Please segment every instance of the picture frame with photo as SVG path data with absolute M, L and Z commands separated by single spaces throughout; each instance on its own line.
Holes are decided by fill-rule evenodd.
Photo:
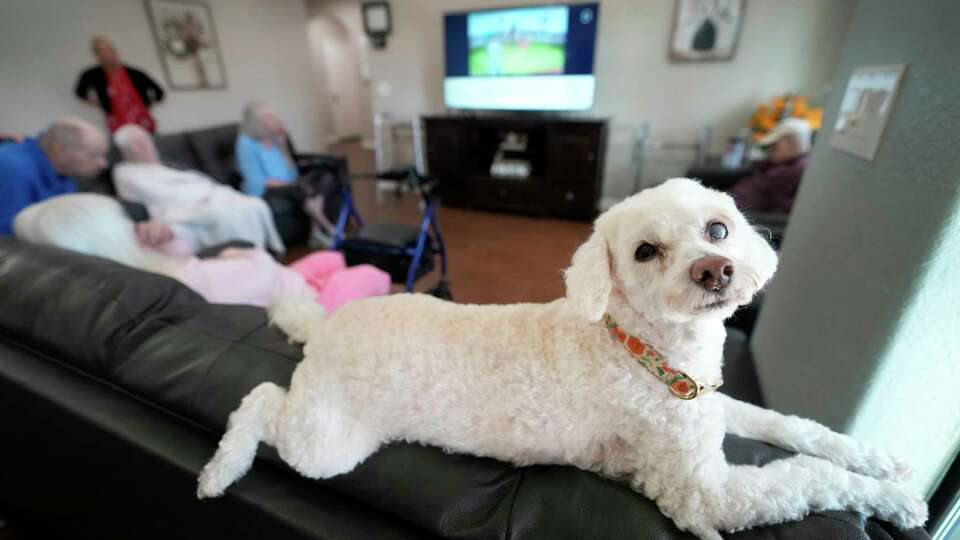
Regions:
M 202 0 L 144 0 L 148 18 L 168 85 L 173 90 L 225 89 L 227 85 L 226 72 L 210 5 Z
M 746 8 L 746 0 L 676 0 L 673 22 L 669 45 L 669 59 L 674 62 L 731 61 L 735 57 Z

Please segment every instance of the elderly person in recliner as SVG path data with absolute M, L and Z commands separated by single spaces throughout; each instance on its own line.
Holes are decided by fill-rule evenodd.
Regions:
M 334 188 L 335 179 L 329 175 L 319 171 L 313 171 L 301 176 L 292 154 L 288 131 L 267 103 L 253 102 L 245 107 L 239 135 L 235 144 L 235 151 L 238 168 L 243 178 L 242 188 L 245 193 L 258 197 L 269 196 L 287 199 L 292 206 L 301 209 L 312 221 L 310 242 L 311 247 L 329 247 L 335 227 L 325 212 L 326 203 L 325 198 Z
M 791 118 L 781 122 L 757 143 L 766 150 L 767 159 L 758 164 L 754 173 L 736 183 L 728 192 L 735 200 L 739 209 L 747 211 L 789 214 L 807 163 L 811 146 L 812 130 L 808 122 L 797 118 Z
M 285 249 L 267 205 L 262 199 L 244 195 L 196 171 L 175 169 L 162 163 L 151 135 L 139 126 L 131 124 L 121 127 L 113 137 L 125 161 L 114 167 L 113 176 L 118 196 L 124 199 L 144 204 L 152 216 L 169 224 L 178 237 L 187 242 L 194 251 L 233 240 L 243 240 L 281 255 Z
M 93 178 L 106 166 L 107 139 L 96 126 L 77 118 L 64 118 L 54 122 L 35 139 L 28 137 L 18 142 L 0 147 L 0 235 L 12 235 L 12 218 L 22 209 L 31 204 L 48 198 L 77 190 L 76 179 Z

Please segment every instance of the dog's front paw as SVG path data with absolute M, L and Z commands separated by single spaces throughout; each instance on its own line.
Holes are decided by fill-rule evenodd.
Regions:
M 846 435 L 838 434 L 832 434 L 825 442 L 822 455 L 831 461 L 851 471 L 867 476 L 883 480 L 898 482 L 909 478 L 912 472 L 910 466 L 904 461 L 884 449 L 866 443 L 862 443 Z
M 879 511 L 877 516 L 892 523 L 900 529 L 910 529 L 923 526 L 926 522 L 928 517 L 928 508 L 926 502 L 918 496 L 905 491 L 895 484 L 889 483 L 884 498 L 879 507 L 887 507 L 887 512 Z
M 907 462 L 883 449 L 860 444 L 862 458 L 861 462 L 854 465 L 854 471 L 880 479 L 900 482 L 909 479 L 913 471 Z

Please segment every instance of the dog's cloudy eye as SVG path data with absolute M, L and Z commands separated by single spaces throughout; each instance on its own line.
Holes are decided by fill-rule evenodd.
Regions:
M 648 243 L 642 243 L 637 249 L 635 253 L 635 257 L 637 261 L 643 262 L 648 260 L 655 256 L 658 253 L 658 249 L 653 245 Z
M 727 227 L 723 223 L 719 222 L 713 222 L 709 224 L 707 231 L 709 235 L 712 240 L 722 240 L 726 238 L 728 234 Z

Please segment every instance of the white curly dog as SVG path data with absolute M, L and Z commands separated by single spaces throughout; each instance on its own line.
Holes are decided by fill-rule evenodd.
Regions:
M 610 476 L 628 476 L 634 489 L 652 499 L 679 527 L 706 539 L 720 539 L 720 532 L 799 519 L 814 510 L 852 510 L 873 515 L 907 529 L 926 522 L 926 504 L 894 482 L 910 474 L 905 464 L 884 451 L 861 444 L 812 421 L 767 410 L 710 391 L 722 373 L 723 320 L 748 301 L 776 271 L 777 255 L 737 210 L 731 198 L 688 179 L 674 179 L 622 201 L 597 219 L 592 237 L 577 250 L 565 275 L 567 297 L 547 304 L 459 305 L 420 295 L 399 295 L 356 301 L 324 319 L 311 302 L 283 301 L 271 310 L 271 319 L 297 341 L 305 342 L 304 359 L 293 374 L 289 391 L 268 382 L 255 387 L 230 418 L 227 432 L 199 478 L 198 497 L 217 496 L 251 467 L 259 441 L 272 444 L 291 467 L 309 478 L 325 478 L 347 473 L 389 441 L 411 441 L 524 465 L 537 463 L 568 464 Z M 761 467 L 727 464 L 721 445 L 727 432 L 793 450 L 799 454 Z

